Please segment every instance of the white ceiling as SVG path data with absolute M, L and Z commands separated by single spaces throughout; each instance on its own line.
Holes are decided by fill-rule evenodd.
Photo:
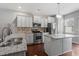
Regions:
M 38 15 L 53 15 L 57 13 L 57 4 L 55 3 L 18 3 L 20 4 L 16 3 L 0 3 L 0 9 L 4 9 L 13 10 L 19 11 L 33 13 L 31 14 Z M 74 11 L 79 9 L 79 3 L 61 3 L 61 5 L 60 10 L 61 14 L 66 14 Z M 22 8 L 23 9 L 18 9 L 18 6 L 21 6 Z M 38 11 L 37 13 L 37 9 L 40 9 L 39 13 Z

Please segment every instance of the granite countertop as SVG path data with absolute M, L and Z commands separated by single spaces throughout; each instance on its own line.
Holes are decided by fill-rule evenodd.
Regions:
M 59 39 L 66 38 L 70 38 L 79 37 L 79 35 L 69 34 L 51 34 L 53 35 L 48 34 L 44 34 L 44 36 L 49 37 L 53 39 Z
M 9 40 L 10 40 L 14 38 L 14 39 L 19 38 L 23 38 L 22 41 L 22 43 L 17 45 L 13 45 L 2 47 L 0 47 L 0 55 L 5 55 L 6 54 L 18 52 L 27 50 L 27 46 L 26 41 L 24 37 L 24 34 L 14 33 L 16 34 L 11 34 L 11 35 L 6 37 L 5 39 L 6 39 L 4 43 L 6 43 L 8 39 Z M 1 44 L 0 42 L 1 46 L 3 43 Z

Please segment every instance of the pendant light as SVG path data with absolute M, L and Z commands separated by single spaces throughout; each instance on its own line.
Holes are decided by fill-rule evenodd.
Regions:
M 57 3 L 57 13 L 56 17 L 58 18 L 62 18 L 62 15 L 60 13 L 60 3 Z

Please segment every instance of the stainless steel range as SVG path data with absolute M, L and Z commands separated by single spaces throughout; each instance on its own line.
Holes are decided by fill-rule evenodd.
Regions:
M 42 32 L 41 32 L 36 29 L 34 30 L 32 30 L 33 36 L 33 42 L 36 43 L 42 43 Z
M 42 41 L 42 33 L 40 32 L 36 32 L 38 33 L 34 33 L 33 36 L 34 43 L 41 43 Z

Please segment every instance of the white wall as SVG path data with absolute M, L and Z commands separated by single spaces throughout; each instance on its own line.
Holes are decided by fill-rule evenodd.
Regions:
M 3 9 L 0 9 L 0 35 L 1 33 L 1 31 L 4 26 L 6 26 L 7 23 L 12 23 L 14 19 L 15 19 L 17 15 L 27 15 L 25 16 L 29 15 L 28 16 L 32 14 L 24 13 L 11 10 L 13 11 L 9 10 Z M 1 38 L 1 35 L 0 36 Z

